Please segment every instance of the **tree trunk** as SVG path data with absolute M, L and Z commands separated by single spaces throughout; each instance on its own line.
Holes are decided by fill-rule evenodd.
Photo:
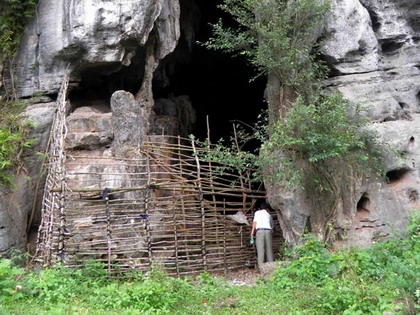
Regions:
M 280 120 L 284 122 L 288 111 L 293 105 L 296 99 L 296 94 L 295 90 L 290 87 L 283 85 L 279 78 L 273 74 L 269 74 L 267 80 L 266 95 L 266 99 L 268 103 L 269 117 L 269 124 L 271 125 Z

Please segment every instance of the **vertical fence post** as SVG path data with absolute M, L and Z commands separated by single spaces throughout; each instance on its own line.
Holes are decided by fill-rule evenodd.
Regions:
M 111 242 L 112 244 L 111 235 L 110 217 L 109 204 L 109 197 L 107 196 L 105 197 L 106 205 L 106 212 L 107 232 L 107 253 L 108 259 L 107 263 L 108 267 L 108 272 L 110 275 L 111 269 Z
M 228 271 L 227 266 L 226 248 L 226 212 L 225 199 L 223 202 L 223 252 L 224 270 L 224 271 L 226 275 Z
M 207 270 L 206 244 L 205 231 L 205 214 L 204 199 L 202 187 L 201 176 L 201 170 L 200 163 L 196 149 L 194 139 L 192 139 L 191 143 L 195 157 L 197 173 L 198 186 L 199 192 L 200 201 L 201 215 L 201 233 L 202 241 L 201 248 L 203 263 L 203 270 Z
M 147 166 L 146 164 L 147 172 L 147 187 L 145 193 L 144 207 L 145 215 L 145 220 L 146 236 L 148 252 L 149 264 L 150 271 L 152 269 L 153 261 L 152 252 L 151 235 L 151 231 L 149 219 L 149 200 L 151 188 L 150 190 L 150 186 L 151 180 L 150 159 L 148 154 L 146 160 Z
M 177 228 L 177 224 L 176 219 L 177 221 L 176 210 L 176 204 L 174 201 L 173 205 L 172 210 L 173 208 L 173 219 L 174 237 L 174 243 L 175 249 L 174 247 L 175 253 L 176 273 L 179 278 L 180 273 L 179 269 L 178 250 L 178 239 Z

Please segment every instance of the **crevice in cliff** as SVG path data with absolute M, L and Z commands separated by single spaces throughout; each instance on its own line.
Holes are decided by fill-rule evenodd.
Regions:
M 388 55 L 392 55 L 398 53 L 402 47 L 403 47 L 405 42 L 405 38 L 397 38 L 396 36 L 396 38 L 384 40 L 380 41 L 381 50 L 383 54 Z
M 407 190 L 408 200 L 409 198 L 410 202 L 417 202 L 419 199 L 419 193 L 416 189 L 410 188 Z
M 359 222 L 356 225 L 356 229 L 371 227 L 370 225 L 366 225 L 366 223 L 371 223 L 377 221 L 375 220 L 370 219 L 371 214 L 370 207 L 370 199 L 367 193 L 364 193 L 357 203 L 357 210 L 355 216 L 355 222 Z

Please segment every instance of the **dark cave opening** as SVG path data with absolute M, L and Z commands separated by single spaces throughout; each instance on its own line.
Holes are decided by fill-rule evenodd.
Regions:
M 113 92 L 120 90 L 125 90 L 135 95 L 140 88 L 144 74 L 145 60 L 145 52 L 143 47 L 139 47 L 136 43 L 127 44 L 129 53 L 127 53 L 129 61 L 124 65 L 119 62 L 90 64 L 82 65 L 71 75 L 79 78 L 80 82 L 72 82 L 77 87 L 73 87 L 69 94 L 69 98 L 72 104 L 73 108 L 80 106 L 87 105 L 92 101 L 101 101 L 109 106 L 109 102 Z
M 211 51 L 196 42 L 206 42 L 212 34 L 209 23 L 215 23 L 221 17 L 228 19 L 224 12 L 216 7 L 223 1 L 195 1 L 195 5 L 198 11 L 191 11 L 193 6 L 191 1 L 183 0 L 181 4 L 181 14 L 187 14 L 180 22 L 186 25 L 181 25 L 181 36 L 175 51 L 163 59 L 154 74 L 152 88 L 154 99 L 176 97 L 187 94 L 196 113 L 196 121 L 194 129 L 190 132 L 197 138 L 203 140 L 207 137 L 209 129 L 212 143 L 216 143 L 221 138 L 228 139 L 233 133 L 233 124 L 252 125 L 257 122 L 257 116 L 267 107 L 263 97 L 266 83 L 266 77 L 254 78 L 256 73 L 245 59 L 229 55 L 220 51 Z M 109 105 L 110 96 L 117 90 L 123 90 L 136 94 L 140 89 L 144 75 L 145 59 L 145 47 L 139 47 L 137 43 L 126 43 L 127 54 L 132 54 L 127 65 L 116 62 L 112 63 L 82 65 L 72 76 L 78 77 L 80 81 L 74 83 L 69 96 L 73 109 L 80 106 L 89 105 L 91 101 L 100 100 Z M 195 35 L 194 41 L 187 42 L 186 30 L 190 31 L 193 24 Z M 252 143 L 249 147 L 253 149 L 258 147 L 259 143 Z
M 357 211 L 369 211 L 370 207 L 370 200 L 367 194 L 363 194 L 357 203 Z
M 388 183 L 393 183 L 403 179 L 404 176 L 410 172 L 410 169 L 406 168 L 402 168 L 398 169 L 395 169 L 387 172 L 386 175 L 386 176 Z
M 231 56 L 220 51 L 211 51 L 196 42 L 206 42 L 212 34 L 209 23 L 215 23 L 224 13 L 216 7 L 221 1 L 196 1 L 201 16 L 195 36 L 195 41 L 189 59 L 185 56 L 176 58 L 182 62 L 176 63 L 169 78 L 170 84 L 169 91 L 175 95 L 188 95 L 196 111 L 197 119 L 196 126 L 192 133 L 199 139 L 207 138 L 209 126 L 211 142 L 215 143 L 221 138 L 227 139 L 233 132 L 232 124 L 242 122 L 248 125 L 252 125 L 257 122 L 257 117 L 266 106 L 263 96 L 266 83 L 266 79 L 262 77 L 252 80 L 257 75 L 245 59 Z M 154 85 L 154 97 L 161 95 L 164 90 L 158 88 Z M 179 46 L 187 47 L 187 43 L 181 35 Z

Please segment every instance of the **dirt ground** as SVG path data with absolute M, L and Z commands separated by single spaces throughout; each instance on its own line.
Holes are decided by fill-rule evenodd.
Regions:
M 259 268 L 248 268 L 246 267 L 241 269 L 230 271 L 227 273 L 222 273 L 212 274 L 216 277 L 219 278 L 223 278 L 227 280 L 229 282 L 233 284 L 240 285 L 251 285 L 255 283 L 258 278 L 262 278 L 262 276 L 258 269 Z

